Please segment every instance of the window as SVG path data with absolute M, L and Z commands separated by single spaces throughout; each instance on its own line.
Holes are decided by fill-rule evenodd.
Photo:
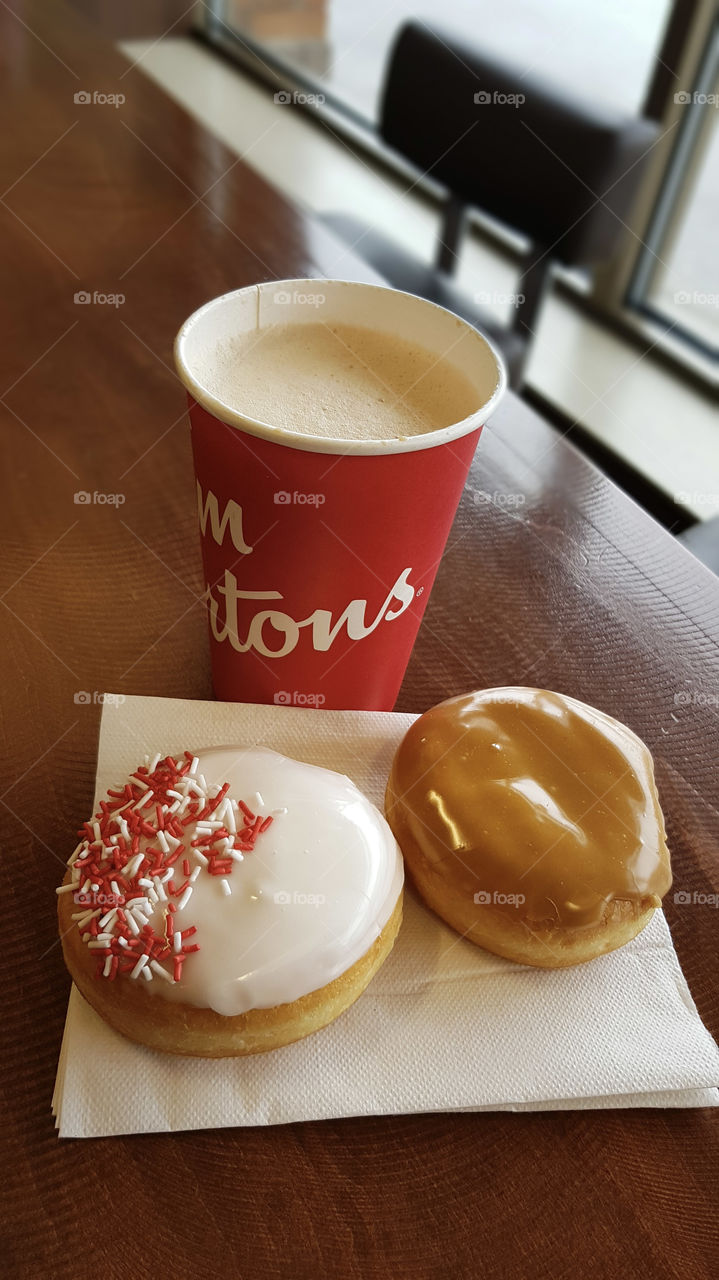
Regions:
M 717 210 L 719 206 L 719 29 L 715 31 L 695 87 L 676 92 L 683 114 L 677 138 L 651 222 L 629 294 L 629 304 L 638 307 L 653 320 L 666 323 L 676 337 L 681 335 L 709 357 L 719 355 L 719 257 L 717 253 Z
M 655 164 L 622 254 L 594 284 L 588 296 L 597 311 L 646 336 L 650 321 L 652 342 L 664 343 L 675 359 L 700 359 L 699 376 L 707 376 L 707 360 L 716 355 L 719 342 L 719 284 L 714 224 L 719 203 L 719 47 L 714 0 L 614 0 L 589 8 L 570 0 L 503 0 L 424 0 L 419 17 L 506 56 L 573 92 L 624 113 L 649 112 L 672 144 L 656 148 L 661 164 Z M 414 0 L 213 0 L 202 7 L 201 23 L 208 38 L 233 53 L 274 86 L 330 107 L 336 128 L 344 122 L 351 137 L 362 145 L 372 145 L 385 66 L 395 34 L 408 17 L 418 18 Z

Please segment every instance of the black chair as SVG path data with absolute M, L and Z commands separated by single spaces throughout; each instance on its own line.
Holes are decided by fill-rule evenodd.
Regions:
M 609 260 L 618 244 L 642 173 L 644 159 L 658 135 L 657 126 L 645 119 L 622 116 L 587 101 L 578 101 L 526 70 L 483 53 L 467 41 L 413 20 L 401 28 L 390 57 L 381 107 L 380 134 L 385 143 L 445 187 L 447 193 L 436 263 L 423 264 L 398 243 L 349 214 L 325 214 L 324 221 L 394 286 L 439 302 L 489 334 L 503 351 L 513 386 L 520 387 L 531 341 L 554 265 L 589 268 Z M 507 327 L 500 326 L 451 280 L 470 208 L 477 207 L 530 240 L 521 267 L 515 294 L 523 298 Z

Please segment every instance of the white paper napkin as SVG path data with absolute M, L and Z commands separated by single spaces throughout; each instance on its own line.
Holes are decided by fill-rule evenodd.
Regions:
M 719 1050 L 700 1020 L 678 962 L 665 919 L 659 911 L 639 937 L 615 953 L 574 969 L 545 971 L 518 966 L 482 951 L 443 925 L 407 891 L 403 924 L 392 954 L 359 1001 L 329 1027 L 297 1044 L 246 1059 L 203 1060 L 176 1058 L 136 1046 L 108 1028 L 72 988 L 53 1101 L 60 1137 L 94 1137 L 126 1133 L 281 1123 L 360 1115 L 461 1110 L 528 1110 L 719 1105 Z M 380 807 L 394 749 L 415 717 L 393 713 L 329 712 L 269 706 L 130 697 L 103 706 L 95 803 L 147 755 L 235 743 L 267 745 L 291 756 L 346 773 Z

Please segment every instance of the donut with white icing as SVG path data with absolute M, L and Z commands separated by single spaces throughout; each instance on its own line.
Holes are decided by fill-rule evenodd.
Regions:
M 356 1000 L 389 954 L 402 918 L 403 860 L 386 820 L 347 777 L 259 748 L 222 747 L 147 760 L 122 785 L 109 791 L 93 820 L 83 825 L 58 896 L 59 925 L 66 964 L 81 994 L 112 1027 L 137 1042 L 165 1052 L 209 1057 L 236 1056 L 266 1051 L 295 1041 L 325 1026 Z

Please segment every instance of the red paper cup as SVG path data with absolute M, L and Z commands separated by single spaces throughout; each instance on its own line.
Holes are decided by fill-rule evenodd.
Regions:
M 505 376 L 501 360 L 487 340 L 454 314 L 415 296 L 373 285 L 319 279 L 270 282 L 223 295 L 194 312 L 181 329 L 175 344 L 176 367 L 188 393 L 210 631 L 214 689 L 220 699 L 344 709 L 391 709 L 394 705 L 484 421 L 503 395 Z M 361 324 L 417 343 L 461 370 L 477 390 L 476 410 L 461 422 L 430 433 L 385 440 L 332 439 L 293 433 L 249 418 L 237 407 L 220 401 L 202 384 L 202 372 L 218 345 L 259 327 L 316 322 Z

